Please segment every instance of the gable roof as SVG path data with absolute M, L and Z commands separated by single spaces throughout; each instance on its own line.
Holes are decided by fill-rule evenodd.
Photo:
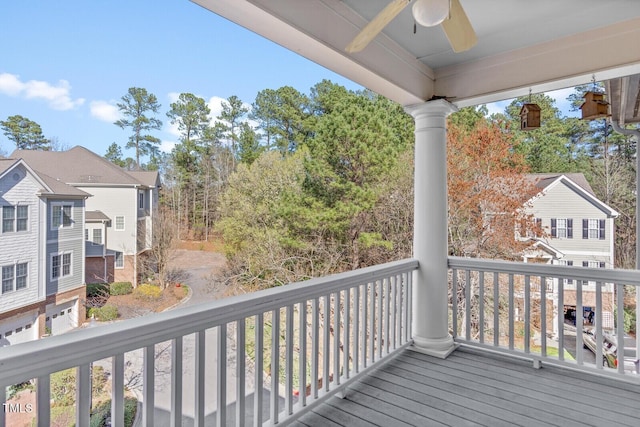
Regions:
M 36 170 L 65 183 L 76 186 L 107 185 L 114 185 L 135 186 L 146 185 L 133 175 L 108 161 L 102 157 L 83 147 L 77 146 L 67 151 L 56 152 L 52 151 L 22 150 L 15 150 L 10 156 L 14 158 L 23 158 Z
M 559 184 L 563 183 L 577 193 L 586 199 L 611 217 L 617 217 L 619 213 L 596 197 L 595 193 L 582 173 L 569 173 L 561 174 L 544 173 L 540 174 L 528 174 L 526 178 L 533 181 L 536 186 L 541 191 L 532 200 L 538 198 Z
M 19 165 L 23 165 L 28 172 L 33 175 L 42 187 L 40 193 L 41 195 L 60 196 L 87 197 L 91 195 L 78 189 L 35 170 L 23 159 L 0 159 L 0 178 L 2 178 Z
M 159 187 L 160 185 L 159 179 L 159 175 L 158 171 L 128 171 L 126 172 L 136 179 L 141 183 L 146 186 L 151 187 Z

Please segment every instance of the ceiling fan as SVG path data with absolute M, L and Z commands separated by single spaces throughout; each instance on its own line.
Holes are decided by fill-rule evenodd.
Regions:
M 363 50 L 384 28 L 394 18 L 410 3 L 414 1 L 412 10 L 415 21 L 422 26 L 433 26 L 441 24 L 451 46 L 456 53 L 468 50 L 474 46 L 477 42 L 476 34 L 459 0 L 393 0 L 371 21 L 367 24 L 345 49 L 348 53 L 354 53 Z

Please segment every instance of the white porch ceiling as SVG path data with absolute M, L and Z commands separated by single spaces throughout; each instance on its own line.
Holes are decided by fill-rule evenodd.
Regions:
M 470 50 L 462 53 L 454 53 L 440 27 L 426 28 L 418 26 L 415 35 L 411 6 L 406 7 L 361 53 L 347 54 L 344 48 L 366 23 L 388 4 L 389 0 L 191 0 L 210 10 L 368 88 L 404 105 L 419 103 L 435 96 L 445 96 L 460 107 L 495 101 L 527 94 L 531 90 L 536 93 L 588 83 L 594 78 L 599 82 L 640 73 L 640 0 L 460 0 L 477 34 L 478 44 Z

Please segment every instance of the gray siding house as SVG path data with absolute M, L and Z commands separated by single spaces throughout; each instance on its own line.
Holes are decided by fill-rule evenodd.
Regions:
M 82 305 L 85 298 L 84 259 L 85 253 L 83 229 L 85 200 L 90 194 L 60 182 L 37 170 L 23 159 L 0 159 L 0 215 L 2 220 L 0 227 L 0 347 L 36 339 L 46 333 L 61 333 L 76 327 L 85 320 L 85 312 Z
M 566 174 L 532 174 L 528 176 L 540 191 L 534 198 L 527 203 L 527 212 L 531 214 L 543 231 L 543 235 L 532 238 L 533 244 L 523 257 L 525 261 L 581 267 L 602 268 L 613 269 L 615 264 L 614 249 L 615 236 L 614 219 L 619 215 L 616 211 L 598 199 L 582 173 L 568 173 Z M 605 284 L 602 290 L 604 327 L 613 327 L 613 285 Z M 559 308 L 560 312 L 568 313 L 575 312 L 576 300 L 576 282 L 569 280 L 564 280 L 564 307 Z M 595 283 L 583 283 L 583 303 L 585 310 L 583 316 L 588 317 L 588 313 L 595 305 L 596 294 Z M 557 281 L 551 287 L 557 301 Z M 580 320 L 579 312 L 576 317 Z
M 88 217 L 83 234 L 87 242 L 88 254 L 87 260 L 88 282 L 131 281 L 136 287 L 138 280 L 138 267 L 151 248 L 153 232 L 153 218 L 157 211 L 160 182 L 158 172 L 127 171 L 111 163 L 102 157 L 81 146 L 77 146 L 67 151 L 61 152 L 15 150 L 11 156 L 15 158 L 24 158 L 36 169 L 66 184 L 91 195 L 86 202 Z

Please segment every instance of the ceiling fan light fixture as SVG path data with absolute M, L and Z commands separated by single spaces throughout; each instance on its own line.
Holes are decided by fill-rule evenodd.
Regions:
M 435 26 L 441 23 L 449 16 L 450 0 L 416 0 L 412 7 L 412 11 L 415 21 L 422 26 L 428 27 Z

